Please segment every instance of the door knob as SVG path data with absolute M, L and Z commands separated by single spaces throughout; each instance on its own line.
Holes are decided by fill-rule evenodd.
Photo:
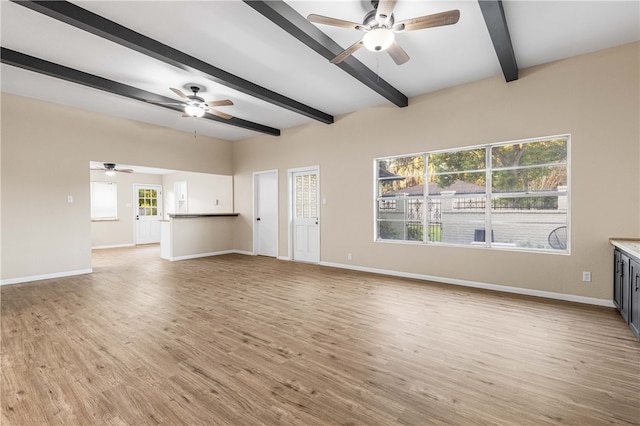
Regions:
M 259 217 L 255 220 L 260 221 L 261 219 Z

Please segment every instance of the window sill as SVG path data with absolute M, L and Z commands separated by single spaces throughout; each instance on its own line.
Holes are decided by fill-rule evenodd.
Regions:
M 119 221 L 119 219 L 107 218 L 103 219 L 91 219 L 91 222 L 114 222 Z
M 520 247 L 512 243 L 492 243 L 490 247 L 483 242 L 472 242 L 468 244 L 460 244 L 436 242 L 428 242 L 404 240 L 378 239 L 373 241 L 375 243 L 394 244 L 402 244 L 406 245 L 440 247 L 461 248 L 467 248 L 477 250 L 504 251 L 545 254 L 562 255 L 569 255 L 571 254 L 569 250 L 558 250 L 547 248 L 542 248 Z

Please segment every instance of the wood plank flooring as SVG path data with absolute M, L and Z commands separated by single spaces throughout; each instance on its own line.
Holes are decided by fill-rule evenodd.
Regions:
M 229 255 L 176 262 L 160 260 L 158 246 L 94 251 L 94 274 L 1 287 L 2 374 L 1 415 L 2 425 L 144 425 L 148 424 L 231 425 L 340 425 L 447 424 L 467 425 L 640 424 L 640 345 L 614 309 L 567 303 L 241 255 Z

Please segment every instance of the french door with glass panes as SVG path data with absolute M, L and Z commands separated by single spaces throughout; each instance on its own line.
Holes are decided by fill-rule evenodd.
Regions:
M 160 242 L 160 220 L 162 217 L 162 187 L 157 185 L 134 185 L 134 192 L 136 200 L 135 223 L 135 244 L 147 244 Z
M 317 169 L 309 169 L 311 170 L 295 171 L 291 174 L 292 184 L 292 200 L 293 204 L 292 213 L 292 238 L 293 260 L 306 262 L 319 263 L 320 257 L 319 224 L 319 193 L 318 189 L 319 183 L 319 174 Z

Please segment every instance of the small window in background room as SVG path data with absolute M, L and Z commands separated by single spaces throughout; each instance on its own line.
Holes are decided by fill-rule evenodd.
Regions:
M 91 220 L 113 220 L 117 219 L 117 184 L 112 182 L 91 182 Z

